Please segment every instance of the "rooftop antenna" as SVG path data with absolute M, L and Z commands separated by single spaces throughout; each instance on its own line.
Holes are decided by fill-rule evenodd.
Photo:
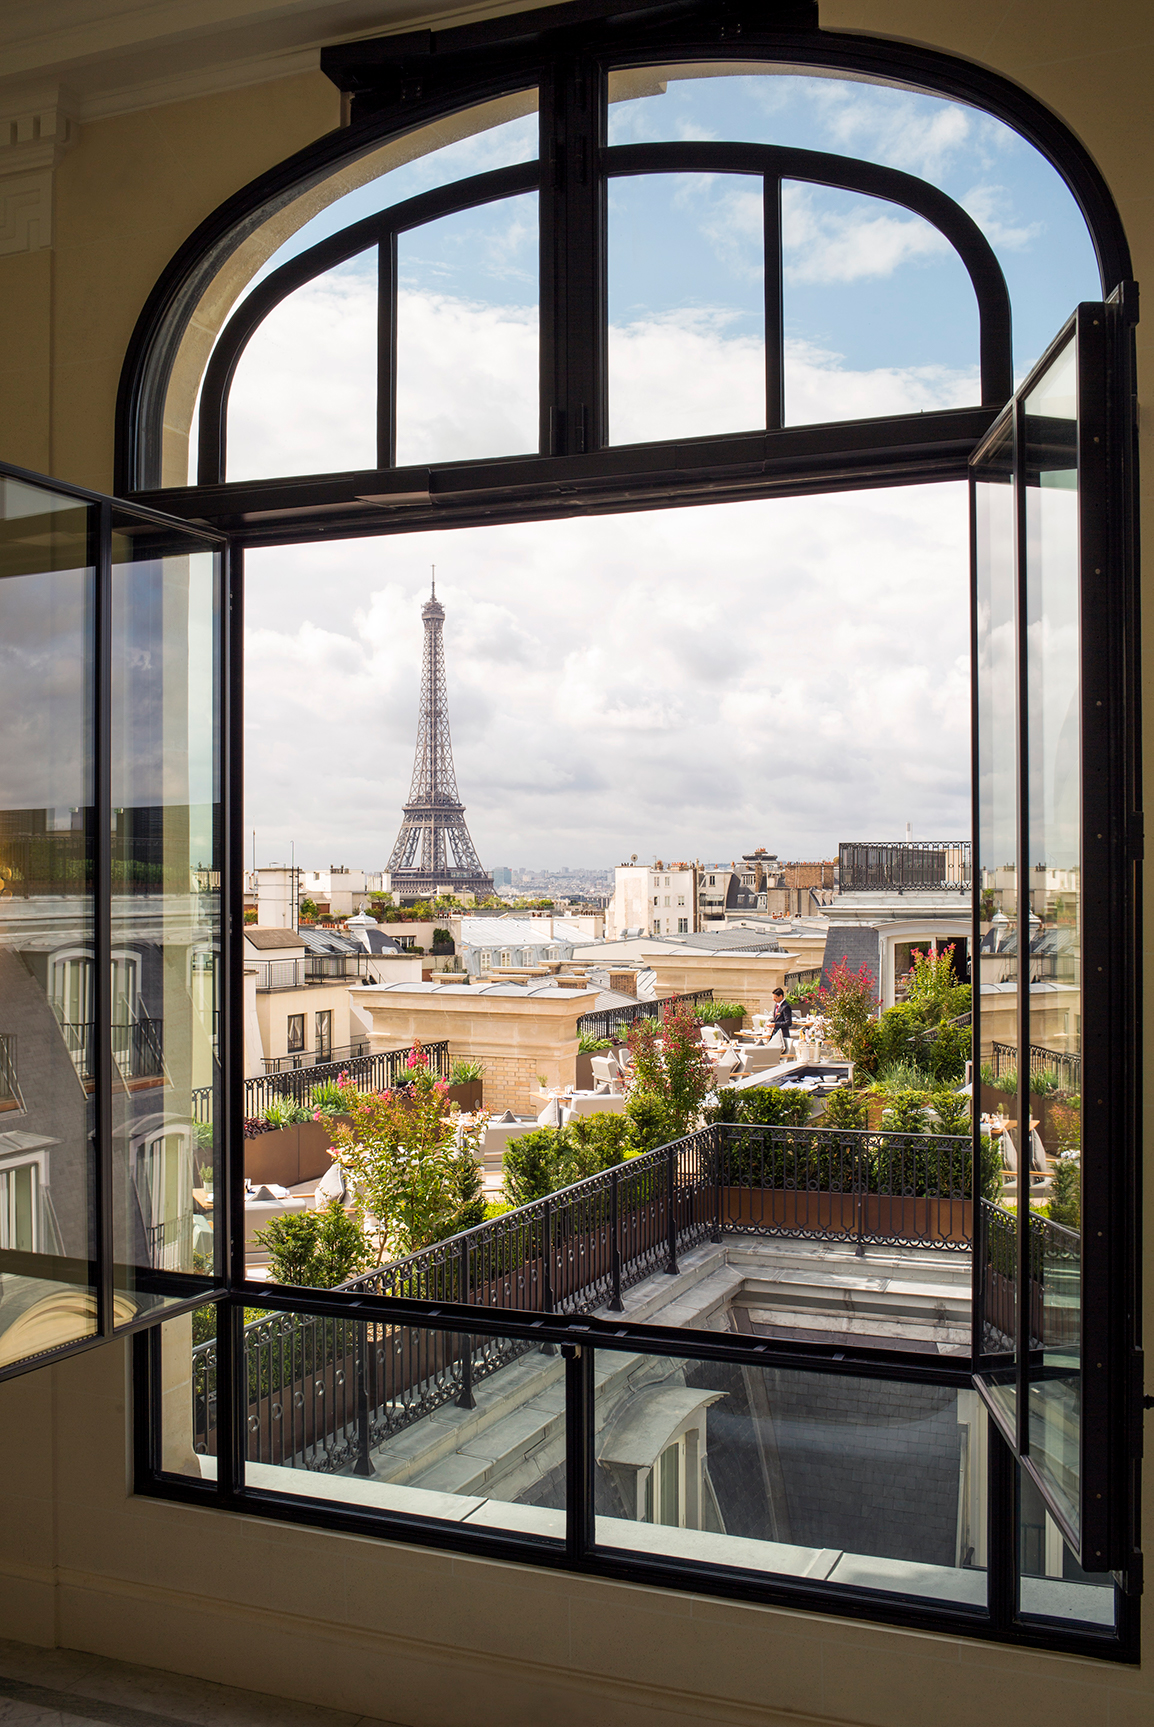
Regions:
M 435 563 L 431 567 L 431 575 L 432 579 L 431 584 L 431 597 L 435 600 Z

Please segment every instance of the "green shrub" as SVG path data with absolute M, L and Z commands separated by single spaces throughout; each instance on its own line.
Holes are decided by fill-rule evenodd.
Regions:
M 908 1090 L 890 1095 L 882 1117 L 883 1127 L 894 1133 L 911 1134 L 923 1134 L 929 1130 L 924 1110 L 930 1100 L 929 1094 L 923 1091 Z
M 769 1126 L 803 1126 L 810 1120 L 813 1108 L 813 1094 L 799 1087 L 786 1088 L 763 1086 L 738 1090 L 730 1088 L 719 1092 L 717 1104 L 706 1113 L 709 1122 Z
M 949 1135 L 969 1135 L 971 1125 L 970 1100 L 962 1093 L 942 1090 L 933 1092 L 928 1100 L 938 1118 L 940 1132 Z
M 607 1038 L 599 1038 L 586 1033 L 579 1033 L 578 1048 L 581 1053 L 599 1053 L 612 1047 L 611 1040 Z
M 333 1115 L 346 1113 L 347 1107 L 347 1095 L 350 1088 L 342 1085 L 336 1080 L 329 1080 L 313 1088 L 309 1094 L 308 1103 L 312 1110 L 320 1110 L 322 1115 Z
M 458 1059 L 452 1063 L 447 1081 L 452 1086 L 468 1084 L 482 1079 L 485 1071 L 484 1064 L 478 1060 Z
M 997 1202 L 1002 1192 L 1002 1180 L 1003 1166 L 1001 1152 L 990 1134 L 981 1134 L 980 1139 L 980 1185 L 981 1197 L 992 1202 Z
M 256 1232 L 255 1241 L 266 1250 L 274 1282 L 319 1288 L 332 1288 L 370 1266 L 373 1258 L 364 1234 L 361 1208 L 346 1213 L 339 1200 L 333 1199 L 322 1210 L 291 1213 L 272 1220 L 264 1230 Z
M 700 1024 L 715 1024 L 727 1019 L 736 1019 L 740 1020 L 744 1017 L 746 1010 L 743 1004 L 732 1002 L 706 1002 L 697 1004 L 692 1010 Z
M 676 1122 L 672 1119 L 665 1100 L 659 1094 L 633 1090 L 626 1101 L 626 1115 L 632 1127 L 637 1152 L 646 1152 L 680 1137 Z
M 864 1130 L 867 1126 L 867 1100 L 863 1093 L 844 1085 L 827 1097 L 820 1122 L 823 1127 L 857 1130 Z
M 1059 1158 L 1054 1171 L 1054 1193 L 1049 1206 L 1049 1214 L 1052 1221 L 1073 1229 L 1079 1229 L 1081 1224 L 1081 1174 L 1080 1157 L 1063 1156 Z
M 266 1107 L 264 1114 L 265 1121 L 275 1128 L 281 1128 L 301 1123 L 312 1119 L 311 1111 L 292 1097 L 282 1097 L 276 1099 Z
M 884 1093 L 888 1096 L 912 1090 L 926 1092 L 937 1090 L 936 1077 L 931 1071 L 907 1060 L 898 1060 L 881 1069 L 875 1078 L 870 1089 L 876 1093 Z
M 556 1139 L 559 1129 L 537 1128 L 508 1141 L 502 1158 L 504 1198 L 511 1207 L 526 1205 L 554 1190 L 557 1161 Z
M 637 1154 L 638 1144 L 633 1121 L 626 1115 L 602 1112 L 576 1119 L 560 1128 L 536 1128 L 509 1141 L 503 1156 L 503 1193 L 508 1206 L 524 1205 L 618 1165 Z

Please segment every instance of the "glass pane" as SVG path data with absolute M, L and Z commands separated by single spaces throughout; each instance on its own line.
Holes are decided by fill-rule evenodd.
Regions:
M 93 946 L 93 571 L 89 563 L 89 507 L 40 487 L 0 477 L 0 629 L 3 701 L 4 799 L 0 814 L 0 1367 L 95 1332 L 92 1163 L 93 1099 L 91 973 Z
M 566 1516 L 565 1361 L 551 1346 L 416 1327 L 327 1319 L 300 1312 L 252 1314 L 244 1331 L 249 1393 L 245 1485 L 251 1489 L 307 1495 L 361 1510 L 400 1513 L 562 1541 Z M 193 1435 L 211 1432 L 216 1396 L 215 1348 L 200 1345 L 205 1371 L 192 1374 Z M 210 1439 L 199 1465 L 203 1475 L 215 1475 L 214 1445 Z
M 985 1608 L 985 1415 L 973 1391 L 597 1350 L 594 1429 L 596 1538 L 599 1545 L 621 1550 L 924 1597 Z
M 166 406 L 162 483 L 182 485 L 195 477 L 200 384 L 214 340 L 238 303 L 273 271 L 322 240 L 371 215 L 425 192 L 472 175 L 535 160 L 538 152 L 537 91 L 533 88 L 506 95 L 441 118 L 343 164 L 330 176 L 269 217 L 236 247 L 204 294 L 180 344 Z M 373 467 L 376 458 L 348 462 L 328 461 L 299 466 L 309 445 L 300 441 L 289 446 L 289 466 L 248 470 L 237 465 L 230 478 Z M 250 392 L 244 415 L 236 415 L 239 431 L 245 431 L 247 415 L 264 413 L 259 376 L 247 381 Z M 358 366 L 344 392 L 359 399 L 358 385 L 372 382 L 372 365 L 361 379 Z M 332 297 L 349 304 L 355 296 L 339 279 Z M 309 329 L 306 348 L 311 347 L 314 333 Z M 294 362 L 298 373 L 304 369 L 299 358 Z
M 398 237 L 397 372 L 397 462 L 400 466 L 534 452 L 539 448 L 538 246 L 536 193 L 492 203 L 437 220 Z
M 780 145 L 858 158 L 914 174 L 943 190 L 971 214 L 992 245 L 1011 291 L 1015 371 L 1024 376 L 1078 301 L 1099 298 L 1102 288 L 1086 223 L 1060 174 L 1036 149 L 1000 120 L 943 97 L 868 81 L 821 76 L 781 65 L 719 62 L 618 69 L 609 75 L 609 143 L 614 144 L 711 139 Z M 807 254 L 815 273 L 812 289 L 826 302 L 817 367 L 843 374 L 841 388 L 870 376 L 869 346 L 858 342 L 906 276 L 917 283 L 918 275 L 902 263 L 920 242 L 914 218 L 887 206 L 887 221 L 876 231 L 840 234 L 835 210 L 815 203 L 813 210 L 834 226 L 814 235 Z M 924 364 L 943 369 L 935 384 L 944 390 L 951 374 L 961 386 L 977 359 L 972 295 L 964 304 L 936 265 L 932 269 L 936 297 L 940 277 L 962 317 L 955 330 L 942 316 L 935 296 L 917 296 L 907 332 L 912 358 L 884 359 L 876 381 L 891 392 L 904 383 L 913 395 L 928 382 L 917 375 Z M 870 264 L 849 289 L 827 294 L 853 256 Z M 918 360 L 915 343 L 921 330 L 936 336 L 928 361 Z
M 230 481 L 311 473 L 375 469 L 377 465 L 376 371 L 377 361 L 377 251 L 375 247 L 296 290 L 271 311 L 250 340 L 237 367 L 228 407 L 227 477 Z
M 978 1100 L 982 1130 L 990 1151 L 981 1236 L 984 1351 L 995 1357 L 1014 1353 L 1017 1320 L 1015 1219 L 1002 1200 L 1012 1205 L 1017 1194 L 1018 1141 L 1016 1117 L 1017 1043 L 1017 646 L 1012 425 L 1007 421 L 974 468 L 977 663 L 978 785 L 977 883 L 981 937 L 978 970 L 979 1055 Z M 1007 1411 L 1013 1407 L 1013 1386 L 1003 1387 Z
M 670 175 L 613 178 L 609 184 L 609 405 L 611 442 L 624 443 L 760 429 L 766 424 L 765 373 L 763 197 L 761 179 L 741 175 Z
M 884 200 L 796 181 L 782 185 L 783 321 L 785 340 L 785 424 L 792 425 L 967 406 L 982 400 L 978 371 L 979 325 L 976 297 L 963 263 L 937 230 L 918 216 Z
M 1020 1611 L 1023 1618 L 1039 1618 L 1113 1631 L 1116 1621 L 1116 1593 L 1113 1578 L 1107 1574 L 1091 1574 L 1084 1572 L 1044 1503 L 1041 1493 L 1024 1470 L 1019 1470 Z
M 190 537 L 158 539 L 157 531 L 123 515 L 114 522 L 112 588 L 112 989 L 114 1229 L 117 1284 L 130 1314 L 186 1298 L 211 1279 L 214 1263 L 213 1196 L 219 1179 L 220 1064 L 219 1060 L 220 916 L 219 686 L 220 554 Z
M 216 1366 L 218 1307 L 211 1305 L 178 1316 L 155 1328 L 150 1334 L 153 1346 L 152 1369 L 158 1380 L 155 1406 L 158 1410 L 157 1463 L 161 1472 L 198 1480 L 215 1479 L 217 1448 Z
M 1030 1047 L 1028 1052 L 1032 1166 L 1050 1197 L 1049 1219 L 1036 1226 L 1032 1267 L 1032 1343 L 1042 1354 L 1030 1367 L 1030 1451 L 1034 1463 L 1075 1532 L 1078 1528 L 1080 1428 L 1081 889 L 1080 636 L 1076 349 L 1071 339 L 1025 400 L 1026 566 L 1029 786 Z

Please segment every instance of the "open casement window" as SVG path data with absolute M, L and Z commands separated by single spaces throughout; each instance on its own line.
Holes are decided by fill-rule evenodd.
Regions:
M 58 942 L 72 969 L 41 985 L 81 1033 L 48 1023 L 76 1092 L 75 1167 L 93 1170 L 95 1233 L 66 1248 L 89 1273 L 92 1334 L 113 1328 L 113 1297 L 207 1303 L 186 1325 L 157 1325 L 137 1343 L 137 1489 L 210 1506 L 786 1605 L 1134 1659 L 1131 1442 L 1138 1392 L 1134 1287 L 1136 731 L 1129 304 L 1086 304 L 1016 397 L 1009 294 L 994 242 L 946 190 L 894 167 L 744 133 L 719 137 L 677 123 L 625 142 L 610 130 L 611 105 L 663 96 L 668 86 L 746 78 L 857 80 L 968 105 L 1034 144 L 1093 245 L 1103 296 L 1130 279 L 1129 253 L 1107 188 L 1073 139 L 1022 92 L 949 58 L 817 29 L 816 7 L 784 0 L 768 25 L 699 2 L 620 15 L 584 1 L 452 30 L 342 45 L 321 61 L 347 98 L 348 124 L 236 194 L 180 249 L 144 309 L 121 375 L 116 481 L 143 523 L 111 540 L 116 505 L 74 495 L 107 537 L 30 539 L 19 574 L 49 547 L 76 587 L 78 690 L 75 726 L 91 726 L 91 784 L 76 770 L 24 796 L 81 901 Z M 887 1130 L 877 1154 L 804 1132 L 713 1124 L 326 1290 L 254 1283 L 245 1268 L 243 1000 L 240 963 L 242 825 L 239 617 L 243 549 L 969 478 L 974 492 L 977 901 L 978 1033 L 993 1020 L 1019 1083 L 998 1139 L 1019 1172 L 1017 1212 L 978 1135 L 927 1155 Z M 973 1352 L 944 1353 L 651 1323 L 628 1298 L 728 1232 L 964 1249 L 976 1242 Z M 882 415 L 874 390 L 820 412 L 787 348 L 799 208 L 817 225 L 866 206 L 865 221 L 918 223 L 909 243 L 947 260 L 968 346 L 956 392 Z M 691 249 L 672 183 L 742 213 L 753 294 L 739 388 L 684 407 L 709 367 L 693 368 L 689 299 L 658 309 L 672 342 L 655 377 L 678 411 L 637 389 L 636 351 L 611 321 L 629 234 L 669 210 L 669 248 Z M 502 340 L 516 361 L 463 390 L 488 441 L 422 442 L 409 281 L 487 236 L 537 249 Z M 902 1451 L 911 1427 L 934 1431 L 949 1466 L 948 1521 L 933 1552 L 907 1540 L 902 1518 L 804 1542 L 785 1514 L 795 1488 L 821 1508 L 843 1455 L 937 1503 Z M 470 1418 L 514 1379 L 532 1389 L 533 1494 L 468 1459 L 420 1484 L 409 1451 L 415 1421 Z M 1085 1161 L 1079 1215 L 1072 1156 L 1047 1180 L 1080 1229 L 1028 1213 L 1034 1048 L 1069 1151 Z M 149 788 L 150 741 L 170 727 L 193 780 L 193 682 L 203 715 L 211 667 L 213 790 L 170 811 Z M 271 398 L 330 416 L 341 436 L 252 455 L 239 430 L 261 396 L 246 368 L 263 341 Z M 747 1535 L 725 1523 L 709 1446 L 727 1421 L 766 1492 L 766 1524 Z M 9 1183 L 5 1226 L 18 1243 L 47 1239 L 44 1166 Z M 301 373 L 318 306 L 349 345 L 328 394 Z M 148 656 L 114 653 L 142 639 L 172 646 L 170 683 L 122 703 L 115 683 Z M 148 946 L 183 893 L 169 940 L 223 956 L 223 988 L 182 959 L 152 976 Z M 227 570 L 213 624 L 192 624 L 192 546 Z M 290 1068 L 333 1035 L 317 1017 L 285 1030 Z M 115 1235 L 130 1201 L 140 1219 L 138 1266 Z M 4 1098 L 24 1085 L 19 1042 L 4 1053 Z M 450 150 L 491 132 L 495 141 L 479 169 Z M 765 1437 L 780 1419 L 785 1452 L 768 1459 Z M 669 876 L 653 903 L 669 933 Z M 424 182 L 389 178 L 421 160 Z M 187 1004 L 171 980 L 198 978 Z
M 1020 387 L 971 460 L 975 644 L 975 1049 L 993 1047 L 1004 1084 L 995 1089 L 992 1062 L 974 1085 L 979 1170 L 982 1130 L 1001 1151 L 1007 1197 L 981 1201 L 974 1267 L 975 1381 L 1028 1478 L 1086 1572 L 1125 1568 L 1130 1559 L 1123 1507 L 1140 1381 L 1128 1346 L 1135 1288 L 1129 1246 L 1135 1171 L 1134 1072 L 1129 1059 L 1134 1008 L 1135 872 L 1141 847 L 1134 754 L 1137 718 L 1134 654 L 1132 305 L 1123 294 L 1110 304 L 1084 303 Z M 1038 1134 L 1044 1115 L 1053 1156 Z
M 227 1211 L 223 1170 L 221 1060 L 230 1022 L 222 1000 L 222 698 L 227 548 L 219 536 L 21 471 L 0 466 L 0 627 L 5 649 L 6 794 L 0 816 L 0 1375 L 18 1372 L 201 1302 L 223 1282 Z

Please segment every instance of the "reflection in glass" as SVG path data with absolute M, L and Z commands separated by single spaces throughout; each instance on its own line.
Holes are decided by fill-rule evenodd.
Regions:
M 213 1196 L 219 1177 L 219 1088 L 220 836 L 218 702 L 220 554 L 189 538 L 177 544 L 125 516 L 115 523 L 112 580 L 112 1126 L 116 1281 L 136 1311 L 196 1293 L 191 1273 L 207 1282 L 214 1265 Z
M 2 666 L 4 795 L 0 816 L 0 1367 L 95 1332 L 92 1136 L 95 1082 L 91 996 L 93 937 L 93 571 L 89 564 L 89 507 L 43 488 L 0 477 L 0 660 Z
M 985 1607 L 985 1416 L 975 1392 L 943 1387 L 601 1351 L 597 1353 L 594 1431 L 596 1538 L 599 1546 Z
M 1116 1618 L 1116 1593 L 1113 1578 L 1107 1574 L 1089 1574 L 1083 1570 L 1046 1506 L 1040 1492 L 1025 1470 L 1019 1470 L 1020 1611 L 1024 1618 L 1043 1618 L 1113 1631 Z
M 244 1326 L 244 1349 L 249 1395 L 245 1481 L 249 1489 L 305 1495 L 363 1510 L 397 1513 L 561 1541 L 566 1518 L 565 1360 L 546 1345 L 499 1337 L 472 1336 L 424 1327 L 331 1319 L 297 1312 L 267 1314 Z M 201 1477 L 216 1478 L 216 1343 L 214 1334 L 192 1344 L 192 1370 L 182 1369 L 192 1400 L 189 1429 Z M 175 1366 L 165 1371 L 174 1384 L 180 1373 Z M 175 1348 L 188 1352 L 183 1332 Z
M 961 259 L 933 225 L 891 202 L 833 188 L 788 181 L 782 187 L 783 324 L 785 339 L 785 424 L 794 425 L 960 407 L 980 402 L 978 310 L 973 288 Z
M 1005 1196 L 1012 1202 L 1017 1192 L 1019 1139 L 1017 1119 L 1017 846 L 1018 842 L 1017 643 L 1012 425 L 1007 421 L 974 466 L 974 529 L 976 572 L 978 779 L 977 883 L 980 933 L 978 984 L 981 1130 L 1000 1153 Z M 1014 1213 L 988 1199 L 981 1207 L 983 1351 L 992 1357 L 1014 1354 L 1017 1326 L 1017 1234 Z M 1012 1432 L 1014 1389 L 1011 1375 L 997 1390 Z
M 1071 339 L 1025 400 L 1026 556 L 1026 642 L 1029 706 L 1030 1107 L 1035 1164 L 1050 1178 L 1050 1220 L 1037 1224 L 1033 1234 L 1031 1344 L 1042 1356 L 1030 1366 L 1030 1455 L 1074 1532 L 1078 1529 L 1080 1426 L 1081 892 L 1080 627 L 1076 349 Z
M 669 175 L 614 177 L 609 184 L 609 405 L 611 442 L 624 443 L 760 429 L 766 424 L 762 181 L 739 175 Z M 703 229 L 712 241 L 702 245 Z
M 535 452 L 539 446 L 539 390 L 537 197 L 535 193 L 499 201 L 436 220 L 398 236 L 396 463 L 401 466 Z
M 239 362 L 228 402 L 227 478 L 231 481 L 311 473 L 375 469 L 377 461 L 376 375 L 377 354 L 377 247 L 303 285 L 273 309 L 252 336 Z

